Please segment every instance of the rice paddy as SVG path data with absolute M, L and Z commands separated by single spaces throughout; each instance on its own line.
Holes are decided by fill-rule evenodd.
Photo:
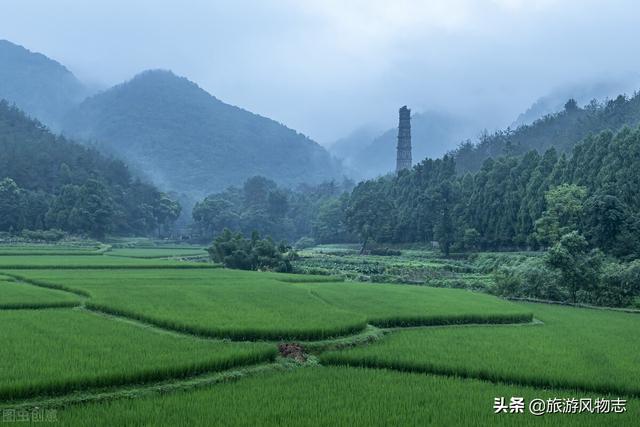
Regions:
M 43 406 L 55 408 L 61 425 L 444 425 L 503 425 L 546 426 L 637 425 L 640 367 L 640 314 L 513 302 L 462 289 L 350 281 L 350 275 L 298 275 L 228 270 L 206 262 L 188 262 L 205 254 L 201 248 L 139 245 L 116 247 L 105 253 L 85 254 L 81 247 L 71 256 L 44 244 L 37 256 L 31 247 L 0 256 L 0 345 L 0 408 Z M 529 414 L 494 414 L 493 399 L 502 396 L 521 396 L 525 398 L 627 398 L 626 413 L 596 414 L 557 414 L 535 417 Z M 420 250 L 403 254 L 412 271 L 435 269 L 433 280 L 484 280 L 482 274 L 461 261 L 420 259 Z M 279 343 L 299 342 L 306 353 L 299 360 L 277 357 Z M 227 380 L 211 383 L 197 380 L 215 374 Z M 159 394 L 160 384 L 174 384 L 174 389 Z M 380 264 L 389 257 L 379 256 L 372 261 Z M 383 277 L 395 267 L 387 265 Z
M 77 296 L 66 292 L 38 287 L 27 284 L 17 282 L 5 276 L 0 276 L 0 309 L 14 309 L 35 308 L 58 307 L 66 307 L 78 305 L 81 302 Z
M 139 420 L 145 425 L 172 426 L 182 425 L 197 426 L 223 425 L 244 426 L 392 426 L 434 425 L 443 426 L 555 426 L 559 425 L 580 427 L 610 425 L 623 427 L 637 425 L 638 401 L 627 402 L 627 413 L 592 414 L 551 414 L 538 417 L 528 414 L 493 413 L 494 398 L 502 396 L 522 396 L 527 403 L 534 398 L 574 397 L 575 393 L 564 391 L 549 391 L 469 380 L 377 370 L 324 367 L 299 369 L 289 372 L 268 372 L 234 382 L 221 384 L 199 390 L 97 403 L 63 409 L 58 412 L 58 419 L 66 426 L 92 426 L 130 425 L 132 420 Z
M 41 394 L 57 394 L 90 387 L 102 387 L 188 376 L 212 370 L 217 370 L 269 360 L 276 354 L 274 345 L 255 343 L 231 343 L 219 341 L 201 340 L 153 331 L 123 322 L 111 320 L 94 314 L 69 309 L 48 309 L 44 310 L 22 310 L 0 311 L 0 342 L 4 343 L 0 348 L 0 399 L 13 399 Z
M 585 309 L 537 304 L 523 304 L 545 323 L 536 325 L 488 327 L 427 328 L 394 332 L 385 339 L 370 346 L 326 354 L 322 357 L 323 363 L 396 369 L 405 371 L 434 373 L 543 387 L 578 389 L 587 391 L 640 396 L 640 315 L 607 310 Z
M 527 322 L 531 320 L 531 312 L 517 305 L 491 296 L 458 290 L 395 285 L 372 285 L 348 283 L 295 283 L 296 276 L 216 269 L 197 269 L 186 271 L 166 269 L 122 270 L 92 270 L 80 271 L 57 270 L 19 271 L 20 277 L 40 283 L 62 286 L 88 294 L 87 308 L 137 319 L 171 329 L 199 335 L 240 340 L 263 339 L 321 339 L 362 331 L 368 322 L 378 326 L 431 325 L 435 324 Z M 280 280 L 284 277 L 293 281 Z
M 149 259 L 175 258 L 178 257 L 207 257 L 208 253 L 203 248 L 173 248 L 115 248 L 110 250 L 107 255 L 111 256 L 128 257 L 132 258 Z
M 28 255 L 12 255 L 0 256 L 0 270 L 23 269 L 23 270 L 44 269 L 118 269 L 127 268 L 131 269 L 144 268 L 152 268 L 156 269 L 163 268 L 183 269 L 192 268 L 213 268 L 217 266 L 207 263 L 185 262 L 179 260 L 169 259 L 145 259 L 126 257 L 117 257 L 102 255 L 80 255 L 72 256 L 55 254 L 57 255 L 40 256 Z

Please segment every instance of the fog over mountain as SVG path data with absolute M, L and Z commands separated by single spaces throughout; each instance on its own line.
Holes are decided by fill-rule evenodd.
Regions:
M 316 183 L 341 177 L 340 166 L 325 149 L 305 136 L 272 120 L 224 103 L 185 78 L 164 70 L 150 70 L 139 74 L 131 80 L 88 98 L 68 113 L 61 124 L 65 134 L 87 142 L 93 142 L 101 149 L 127 160 L 136 169 L 143 172 L 162 188 L 200 198 L 231 185 L 241 185 L 247 178 L 257 175 L 265 176 L 285 185 L 295 185 L 303 182 Z
M 327 146 L 368 122 L 379 129 L 395 127 L 398 107 L 407 104 L 415 113 L 436 111 L 477 118 L 488 131 L 506 127 L 539 98 L 557 88 L 581 82 L 610 81 L 640 70 L 640 57 L 629 53 L 629 43 L 640 38 L 637 20 L 640 4 L 631 0 L 613 0 L 605 3 L 594 0 L 449 0 L 349 1 L 326 0 L 262 2 L 253 0 L 238 2 L 195 0 L 187 3 L 119 0 L 96 2 L 24 0 L 4 3 L 0 19 L 0 37 L 55 58 L 83 81 L 111 87 L 146 69 L 168 69 L 195 82 L 225 102 L 271 118 Z

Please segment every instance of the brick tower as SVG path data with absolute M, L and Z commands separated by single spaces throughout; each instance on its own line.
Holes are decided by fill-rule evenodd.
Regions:
M 404 105 L 399 111 L 398 141 L 397 146 L 397 156 L 396 173 L 398 173 L 402 170 L 411 168 L 412 166 L 411 128 L 410 119 L 410 110 Z

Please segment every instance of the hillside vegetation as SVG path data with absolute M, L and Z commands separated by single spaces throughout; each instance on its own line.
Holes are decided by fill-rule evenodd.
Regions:
M 0 232 L 19 232 L 25 229 L 33 230 L 54 229 L 101 238 L 107 233 L 126 234 L 151 234 L 171 225 L 180 212 L 180 206 L 153 186 L 133 178 L 127 167 L 120 161 L 106 157 L 95 150 L 54 135 L 37 121 L 28 118 L 21 111 L 0 100 Z
M 640 124 L 640 94 L 636 93 L 629 98 L 621 94 L 614 99 L 601 103 L 593 101 L 582 108 L 578 106 L 575 100 L 571 99 L 565 104 L 564 110 L 557 113 L 545 115 L 529 125 L 524 125 L 514 129 L 509 129 L 490 134 L 484 134 L 477 144 L 466 142 L 453 152 L 458 172 L 477 171 L 482 167 L 484 161 L 489 158 L 495 158 L 507 155 L 521 155 L 533 150 L 542 153 L 551 148 L 555 148 L 559 153 L 570 152 L 574 145 L 590 134 L 608 130 L 619 131 L 624 125 L 634 127 Z

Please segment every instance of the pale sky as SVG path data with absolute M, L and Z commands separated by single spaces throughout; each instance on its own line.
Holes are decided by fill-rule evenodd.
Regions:
M 106 1 L 58 0 L 0 0 L 0 36 L 62 62 L 81 79 L 106 87 L 126 80 L 146 68 L 169 69 L 192 80 L 223 101 L 275 119 L 326 145 L 368 122 L 382 128 L 395 125 L 398 107 L 407 104 L 415 111 L 440 110 L 477 116 L 491 129 L 508 125 L 535 100 L 558 86 L 639 74 L 640 58 L 636 49 L 640 34 L 640 2 L 629 0 L 596 1 L 592 0 L 353 0 L 209 1 L 115 0 Z

